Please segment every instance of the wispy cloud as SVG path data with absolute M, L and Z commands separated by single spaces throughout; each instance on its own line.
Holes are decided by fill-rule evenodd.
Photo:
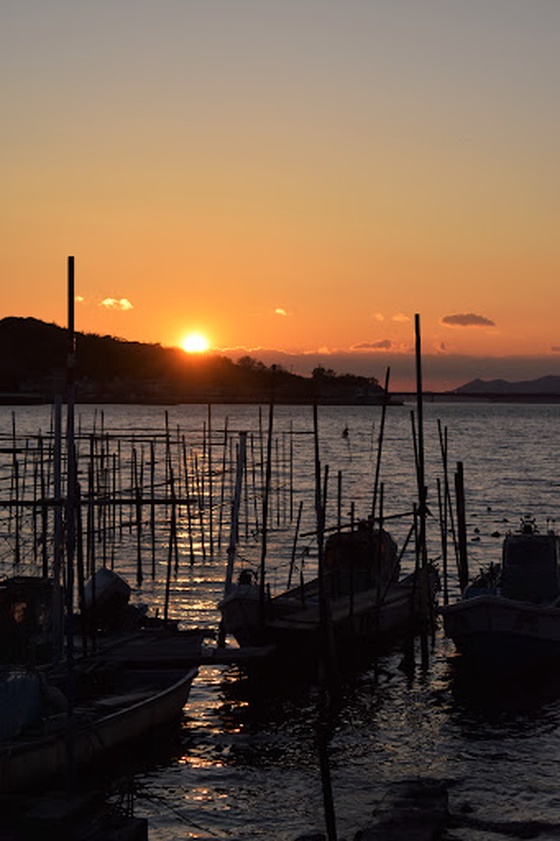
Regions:
M 410 317 L 405 314 L 401 313 L 397 313 L 391 317 L 391 320 L 395 322 L 402 323 L 407 323 L 411 321 Z
M 462 314 L 456 314 L 443 316 L 440 324 L 453 327 L 495 327 L 496 323 L 492 320 L 480 315 L 472 313 L 466 313 Z
M 274 314 L 286 317 L 288 313 L 284 308 L 278 307 L 274 310 Z
M 99 305 L 107 309 L 112 310 L 127 311 L 133 309 L 133 306 L 130 301 L 126 298 L 122 298 L 118 299 L 109 297 L 102 300 Z

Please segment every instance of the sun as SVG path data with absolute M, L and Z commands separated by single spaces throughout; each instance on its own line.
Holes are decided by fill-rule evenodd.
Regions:
M 203 334 L 199 332 L 191 332 L 184 337 L 181 344 L 183 350 L 188 353 L 203 353 L 209 349 L 209 342 Z

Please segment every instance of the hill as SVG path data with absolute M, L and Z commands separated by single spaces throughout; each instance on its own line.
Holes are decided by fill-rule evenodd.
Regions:
M 456 389 L 454 393 L 459 395 L 486 396 L 508 396 L 529 397 L 560 396 L 560 376 L 549 375 L 530 381 L 509 382 L 501 379 L 487 381 L 476 379 Z
M 274 401 L 280 403 L 369 404 L 382 402 L 383 392 L 376 378 L 342 374 L 320 367 L 316 368 L 310 378 L 295 375 L 276 365 L 267 366 L 249 356 L 242 357 L 235 363 L 226 357 L 215 354 L 187 354 L 179 348 L 165 348 L 160 345 L 126 341 L 114 337 L 76 332 L 75 394 L 77 402 L 159 403 L 164 404 L 196 402 L 250 403 Z M 65 392 L 68 339 L 66 329 L 31 318 L 9 317 L 0 320 L 0 399 L 5 403 L 38 401 L 49 402 Z

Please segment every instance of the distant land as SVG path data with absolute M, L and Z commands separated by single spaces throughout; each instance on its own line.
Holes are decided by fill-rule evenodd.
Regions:
M 560 376 L 548 375 L 529 381 L 510 382 L 502 379 L 488 380 L 476 379 L 456 389 L 452 393 L 459 396 L 491 398 L 497 400 L 515 398 L 526 401 L 544 400 L 556 402 L 555 398 L 560 399 Z
M 225 356 L 214 353 L 188 354 L 179 348 L 123 340 L 115 337 L 77 332 L 74 377 L 76 403 L 268 403 L 271 399 L 283 404 L 374 405 L 384 402 L 384 390 L 376 377 L 342 373 L 318 365 L 309 376 L 294 374 L 278 364 L 266 364 L 246 354 L 234 362 Z M 66 329 L 34 318 L 8 317 L 0 320 L 0 403 L 5 405 L 52 402 L 58 396 L 65 398 L 67 375 L 68 337 Z M 549 375 L 532 380 L 512 382 L 501 379 L 489 380 L 475 379 L 451 391 L 425 391 L 426 400 L 449 401 L 560 402 L 560 376 Z M 388 398 L 389 404 L 398 405 L 415 396 L 413 392 L 392 391 Z
M 560 376 L 548 375 L 531 381 L 509 382 L 501 379 L 497 379 L 488 381 L 476 379 L 455 390 L 456 393 L 465 394 L 520 394 L 527 395 L 534 394 L 560 394 Z
M 33 318 L 8 317 L 0 320 L 0 401 L 5 405 L 28 403 L 54 402 L 57 396 L 65 397 L 68 370 L 72 371 L 75 399 L 78 403 L 141 403 L 166 404 L 195 403 L 253 403 L 273 401 L 286 404 L 373 405 L 384 402 L 384 391 L 376 378 L 336 372 L 318 365 L 309 378 L 294 374 L 277 365 L 268 366 L 249 356 L 243 356 L 236 362 L 216 354 L 188 354 L 180 348 L 165 348 L 160 345 L 126 341 L 114 337 L 80 333 L 75 334 L 75 367 L 68 369 L 69 348 L 68 330 Z

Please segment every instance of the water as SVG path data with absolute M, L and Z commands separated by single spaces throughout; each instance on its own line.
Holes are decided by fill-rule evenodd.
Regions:
M 426 667 L 404 672 L 398 653 L 386 657 L 342 686 L 330 724 L 328 748 L 338 836 L 350 840 L 358 829 L 365 827 L 386 793 L 388 783 L 410 778 L 438 779 L 448 784 L 450 812 L 471 823 L 453 828 L 453 839 L 493 839 L 515 834 L 516 822 L 540 821 L 538 838 L 560 837 L 560 682 L 552 675 L 537 685 L 479 686 L 463 676 L 452 646 L 439 630 Z M 258 686 L 236 667 L 203 667 L 193 687 L 179 732 L 155 754 L 148 752 L 134 780 L 137 789 L 136 814 L 148 817 L 150 841 L 178 839 L 263 839 L 293 841 L 301 832 L 324 829 L 323 798 L 316 735 L 318 696 L 314 686 Z M 433 516 L 427 520 L 430 557 L 441 555 L 437 485 L 444 481 L 439 432 L 447 439 L 450 485 L 459 460 L 464 466 L 470 570 L 499 556 L 502 537 L 528 513 L 542 526 L 558 512 L 559 406 L 431 403 L 424 406 L 427 498 Z M 274 419 L 276 472 L 283 473 L 271 498 L 273 528 L 269 536 L 270 584 L 284 586 L 293 543 L 295 511 L 302 500 L 302 526 L 296 561 L 312 568 L 314 556 L 314 447 L 312 410 L 306 407 L 277 407 Z M 336 522 L 339 474 L 343 515 L 366 516 L 370 509 L 381 420 L 380 408 L 336 407 L 319 409 L 319 448 L 323 480 L 327 464 L 327 522 Z M 188 563 L 188 543 L 183 521 L 179 533 L 181 564 L 172 582 L 172 613 L 186 617 L 187 624 L 216 629 L 218 620 L 215 604 L 222 592 L 228 528 L 216 557 L 203 559 L 197 535 L 195 564 Z M 410 404 L 387 411 L 381 470 L 385 516 L 411 511 L 417 498 Z M 239 430 L 267 430 L 267 408 L 213 406 L 211 419 L 206 407 L 169 407 L 168 427 L 182 429 L 201 459 L 205 457 L 201 430 L 210 423 L 218 442 L 227 421 L 228 435 L 235 441 Z M 123 431 L 163 429 L 163 409 L 156 407 L 104 407 L 105 428 Z M 164 540 L 158 547 L 155 581 L 147 576 L 132 598 L 161 606 L 161 585 L 168 562 Z M 249 503 L 243 505 L 238 554 L 244 563 L 259 562 L 260 543 L 247 525 L 255 519 Z M 49 428 L 49 409 L 27 406 L 16 411 L 18 434 Z M 79 406 L 76 411 L 82 430 L 99 423 L 99 410 Z M 402 543 L 411 524 L 409 518 L 391 520 L 391 530 Z M 134 579 L 134 534 L 127 555 L 121 562 Z M 292 500 L 287 489 L 288 448 L 293 447 Z M 0 430 L 11 431 L 11 409 L 2 409 Z M 213 457 L 217 468 L 221 457 L 218 444 Z M 453 579 L 450 594 L 458 592 Z

